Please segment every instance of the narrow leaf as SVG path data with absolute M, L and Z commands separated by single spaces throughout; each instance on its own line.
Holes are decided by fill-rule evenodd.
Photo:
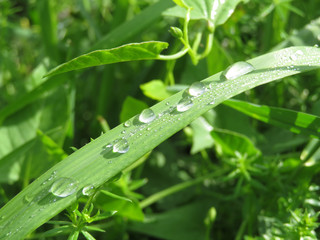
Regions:
M 317 116 L 301 112 L 294 111 L 282 108 L 272 107 L 264 105 L 258 105 L 242 101 L 236 100 L 229 100 L 223 103 L 247 115 L 264 122 L 280 127 L 287 129 L 295 133 L 309 135 L 313 137 L 320 138 L 320 118 Z
M 163 50 L 168 47 L 168 44 L 164 42 L 150 41 L 152 42 L 135 43 L 124 45 L 116 48 L 104 50 L 97 50 L 80 56 L 58 66 L 47 73 L 44 77 L 47 77 L 62 73 L 86 68 L 94 66 L 109 64 L 120 62 L 140 60 L 156 59 L 161 52 Z

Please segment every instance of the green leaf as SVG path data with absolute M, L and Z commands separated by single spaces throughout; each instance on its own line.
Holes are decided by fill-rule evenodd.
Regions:
M 152 99 L 156 100 L 161 101 L 167 98 L 172 95 L 167 91 L 167 90 L 165 85 L 164 85 L 163 81 L 159 80 L 153 80 L 151 81 L 140 85 L 141 90 L 142 90 L 144 95 Z
M 154 120 L 146 124 L 139 121 L 137 116 L 129 120 L 133 123 L 130 128 L 121 124 L 78 150 L 56 165 L 25 188 L 2 208 L 0 210 L 0 236 L 6 240 L 23 238 L 29 233 L 76 201 L 81 194 L 82 188 L 90 184 L 98 187 L 127 167 L 131 165 L 138 159 L 213 107 L 234 96 L 247 90 L 294 74 L 320 68 L 320 49 L 312 47 L 293 47 L 266 54 L 247 61 L 254 66 L 255 70 L 247 74 L 231 80 L 221 81 L 221 72 L 214 75 L 202 81 L 206 86 L 206 91 L 201 95 L 193 99 L 193 104 L 188 111 L 180 112 L 174 109 L 187 92 L 182 91 L 151 107 L 156 116 Z M 53 195 L 49 190 L 57 180 L 59 184 L 66 178 L 71 179 L 74 183 L 70 196 L 61 197 Z M 125 154 L 106 150 L 105 146 L 122 137 L 127 141 L 129 148 Z M 122 133 L 126 129 L 126 133 Z M 69 179 L 66 183 L 70 183 Z
M 129 225 L 130 230 L 141 233 L 161 239 L 171 239 L 176 240 L 181 239 L 188 240 L 201 239 L 205 239 L 205 226 L 203 221 L 209 208 L 212 206 L 212 202 L 209 200 L 204 200 L 200 201 L 197 201 L 187 205 L 182 206 L 169 211 L 163 212 L 165 213 L 151 214 L 146 216 L 147 221 L 143 223 L 134 222 Z
M 148 105 L 142 101 L 141 101 L 130 96 L 128 96 L 125 100 L 122 106 L 122 109 L 120 115 L 120 122 L 123 122 L 134 116 L 140 112 L 144 109 L 148 108 Z
M 217 152 L 220 156 L 237 157 L 237 152 L 241 154 L 243 156 L 253 157 L 257 156 L 261 153 L 260 152 L 254 145 L 249 138 L 241 134 L 227 130 L 220 129 L 216 129 L 211 132 L 211 134 L 214 140 L 214 144 Z
M 214 25 L 212 26 L 217 26 L 223 24 L 231 15 L 236 7 L 242 0 L 228 0 L 224 1 L 218 0 L 185 0 L 186 4 L 192 8 L 191 14 L 190 15 L 190 19 L 196 20 L 199 19 L 204 19 Z M 176 6 L 169 9 L 164 12 L 164 15 L 172 16 L 177 17 L 184 18 L 186 15 L 186 9 L 180 6 Z
M 184 8 L 188 8 L 189 7 L 185 2 L 184 0 L 173 0 L 177 5 Z
M 193 131 L 192 137 L 193 139 L 192 143 L 191 154 L 194 154 L 202 150 L 207 148 L 211 148 L 213 145 L 213 140 L 210 134 L 210 133 L 213 128 L 206 120 L 205 118 L 201 117 L 200 117 L 193 121 L 190 125 Z
M 133 43 L 125 45 L 115 48 L 104 50 L 97 50 L 80 56 L 58 66 L 47 73 L 44 77 L 47 77 L 71 71 L 76 70 L 87 68 L 89 67 L 115 63 L 129 61 L 144 60 L 153 59 L 157 59 L 162 50 L 168 47 L 168 43 L 153 41 L 148 42 L 138 43 Z
M 320 118 L 314 115 L 309 114 L 290 110 L 281 108 L 271 107 L 264 105 L 258 105 L 242 101 L 236 100 L 229 100 L 223 103 L 247 115 L 264 122 L 280 127 L 287 129 L 293 132 L 298 134 L 302 133 L 313 137 L 320 138 Z

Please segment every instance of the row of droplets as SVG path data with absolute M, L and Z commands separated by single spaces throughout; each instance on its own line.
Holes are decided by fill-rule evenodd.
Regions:
M 194 106 L 194 99 L 199 97 L 208 90 L 205 84 L 201 82 L 194 82 L 183 94 L 181 100 L 177 104 L 175 108 L 169 107 L 169 113 L 175 110 L 178 112 L 186 112 Z M 254 70 L 254 67 L 249 63 L 241 61 L 234 64 L 227 68 L 221 75 L 221 80 L 232 80 L 244 75 Z M 121 137 L 106 145 L 105 148 L 106 151 L 111 151 L 115 153 L 123 154 L 129 151 L 130 147 L 126 137 Z M 142 124 L 149 124 L 154 121 L 158 117 L 151 108 L 143 110 L 138 117 L 138 121 Z M 129 120 L 124 123 L 124 127 L 128 128 L 132 126 L 132 122 L 133 121 Z M 127 133 L 123 129 L 122 134 Z M 140 130 L 144 129 L 144 127 L 139 127 Z M 158 114 L 161 116 L 165 114 Z M 213 104 L 214 100 L 210 103 Z M 133 132 L 133 134 L 137 132 Z M 166 104 L 169 105 L 169 103 Z
M 176 107 L 176 111 L 180 112 L 184 112 L 190 109 L 193 105 L 193 99 L 202 95 L 207 89 L 205 84 L 201 82 L 195 82 L 188 88 L 182 98 L 178 103 Z M 69 196 L 77 191 L 78 187 L 78 182 L 70 178 L 65 177 L 61 177 L 54 182 L 50 187 L 49 192 L 55 196 L 63 198 Z M 253 66 L 251 64 L 244 62 L 239 62 L 232 65 L 222 73 L 223 77 L 227 79 L 233 79 L 237 78 L 254 70 Z M 116 153 L 126 153 L 129 149 L 129 145 L 128 141 L 124 138 L 120 138 L 105 146 L 105 148 L 111 150 Z M 138 117 L 139 121 L 144 124 L 148 124 L 155 120 L 157 116 L 152 109 L 144 109 Z M 91 195 L 95 191 L 95 187 L 92 185 L 87 185 L 82 190 L 82 195 Z M 45 181 L 40 185 L 44 185 L 52 181 L 56 176 L 57 172 L 55 170 L 46 181 Z M 124 126 L 128 128 L 132 125 L 130 120 L 126 122 L 125 121 Z M 30 201 L 30 197 L 26 197 L 25 201 Z

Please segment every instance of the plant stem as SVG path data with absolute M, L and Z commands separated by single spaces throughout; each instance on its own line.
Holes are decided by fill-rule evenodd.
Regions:
M 214 33 L 209 33 L 207 36 L 206 43 L 206 47 L 203 53 L 201 55 L 200 53 L 199 59 L 202 59 L 208 56 L 211 51 L 213 45 Z
M 182 50 L 175 54 L 169 55 L 159 55 L 157 59 L 160 60 L 174 60 L 179 58 L 183 56 L 187 53 L 189 49 L 187 48 L 183 48 Z

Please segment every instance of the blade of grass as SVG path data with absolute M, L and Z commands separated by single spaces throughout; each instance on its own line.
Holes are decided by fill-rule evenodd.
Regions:
M 320 68 L 320 49 L 311 47 L 293 47 L 263 55 L 248 61 L 256 68 L 250 73 L 231 80 L 221 81 L 221 72 L 214 75 L 201 82 L 207 86 L 207 90 L 201 95 L 194 99 L 192 108 L 187 111 L 181 112 L 174 109 L 185 94 L 184 90 L 151 107 L 156 117 L 153 121 L 146 123 L 141 123 L 136 116 L 130 119 L 132 125 L 128 127 L 121 124 L 88 144 L 57 164 L 27 187 L 4 206 L 0 211 L 0 238 L 11 239 L 21 239 L 74 202 L 81 196 L 82 188 L 91 184 L 97 187 L 101 185 L 124 169 L 132 164 L 138 159 L 187 125 L 195 119 L 213 107 L 230 98 L 244 91 L 269 82 L 302 72 Z M 67 178 L 72 181 L 74 193 L 64 197 L 55 196 L 49 191 L 52 184 Z M 124 138 L 128 142 L 129 150 L 125 153 L 117 153 L 106 150 L 105 146 L 120 138 Z M 298 52 L 303 53 L 296 57 L 289 58 Z
M 103 48 L 109 48 L 118 46 L 125 43 L 128 39 L 134 36 L 145 29 L 148 29 L 148 27 L 160 18 L 163 11 L 172 6 L 173 6 L 173 2 L 170 0 L 161 0 L 145 9 L 138 15 L 131 20 L 124 23 L 109 33 L 93 46 L 90 50 L 95 50 Z
M 264 122 L 280 127 L 287 129 L 293 132 L 298 134 L 302 133 L 313 137 L 320 138 L 320 118 L 317 116 L 301 112 L 294 111 L 282 108 L 272 107 L 264 105 L 258 105 L 238 100 L 229 100 L 224 102 L 224 104 L 237 110 L 249 116 Z

